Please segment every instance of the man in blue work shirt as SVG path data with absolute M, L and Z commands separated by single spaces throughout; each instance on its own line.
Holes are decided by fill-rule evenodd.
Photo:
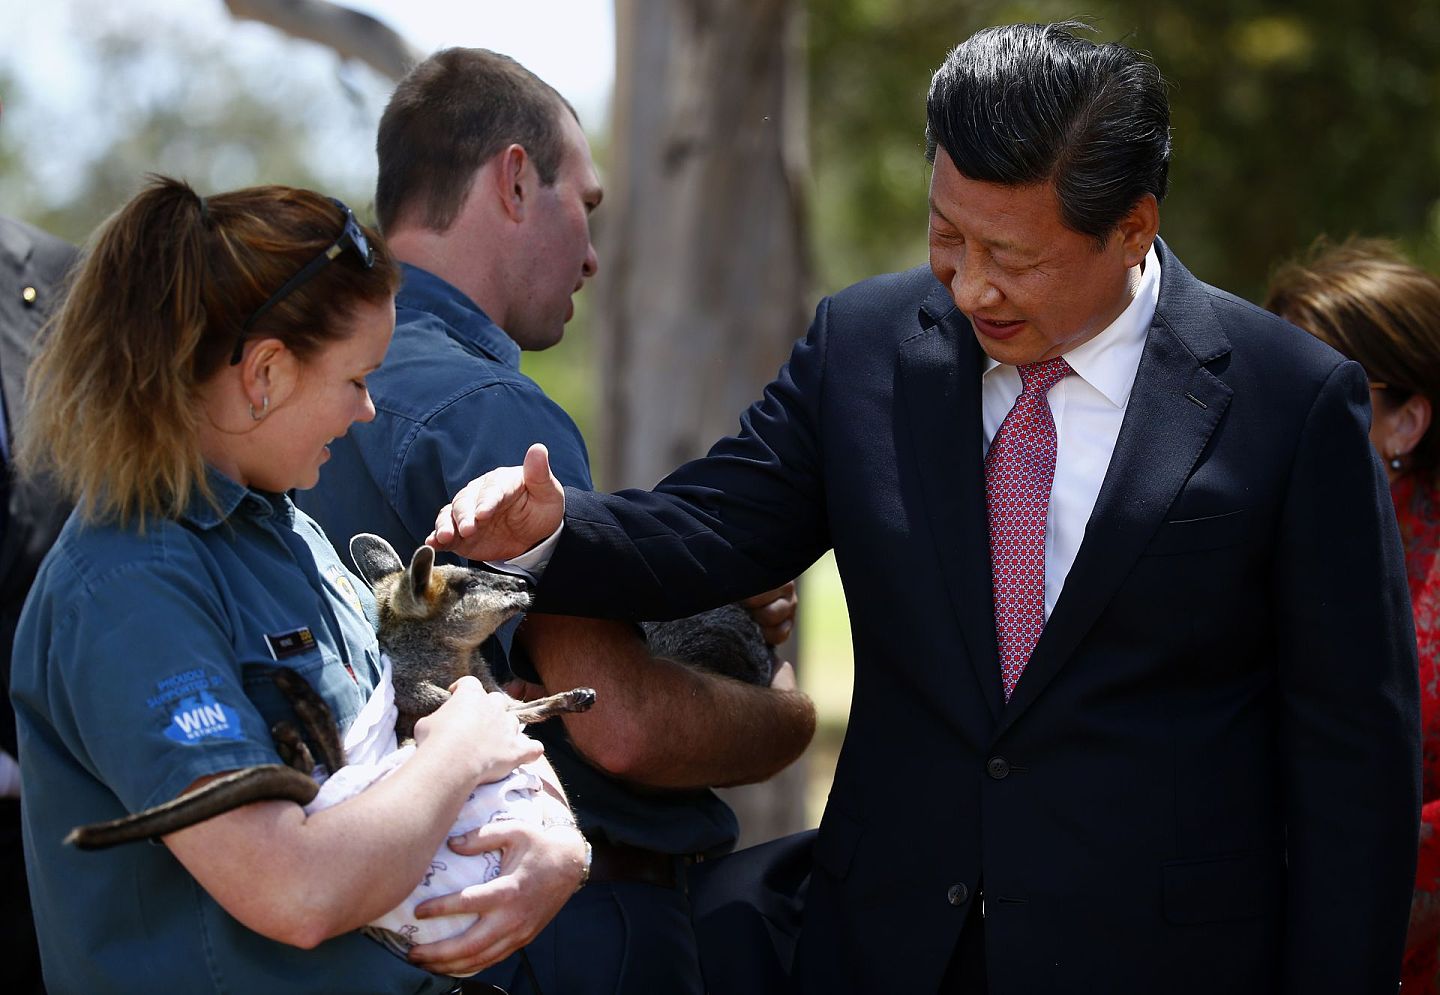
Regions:
M 591 488 L 586 447 L 571 418 L 518 369 L 521 350 L 554 346 L 573 313 L 572 296 L 598 268 L 587 221 L 603 193 L 574 109 L 550 87 L 510 59 L 483 50 L 449 49 L 422 62 L 398 87 L 379 125 L 377 214 L 392 251 L 405 265 L 395 336 L 383 367 L 368 379 L 378 417 L 331 444 L 332 458 L 317 487 L 298 498 L 338 544 L 359 531 L 379 532 L 401 551 L 421 545 L 439 508 L 467 481 L 495 467 L 517 463 L 536 438 L 548 444 L 555 473 L 568 484 Z M 651 656 L 638 629 L 629 623 L 532 615 L 490 651 L 496 674 L 554 691 L 587 684 L 599 693 L 594 711 L 536 729 L 568 789 L 594 853 L 590 882 L 528 949 L 532 973 L 512 958 L 480 976 L 518 995 L 538 986 L 545 992 L 698 993 L 703 990 L 684 889 L 687 862 L 730 850 L 738 832 L 733 814 L 708 787 L 764 780 L 794 760 L 807 745 L 814 728 L 814 709 L 784 665 L 770 688 L 746 685 Z

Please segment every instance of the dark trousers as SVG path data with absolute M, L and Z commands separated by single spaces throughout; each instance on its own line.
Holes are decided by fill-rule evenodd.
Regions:
M 972 903 L 940 988 L 941 995 L 986 995 L 987 989 L 984 937 L 984 920 L 981 914 L 981 900 L 977 897 Z
M 538 994 L 517 954 L 465 982 L 465 991 L 473 991 L 476 983 L 496 984 L 511 995 L 701 995 L 704 991 L 688 900 L 682 890 L 638 883 L 593 883 L 581 889 L 525 950 L 540 988 Z
M 6 978 L 5 991 L 27 995 L 45 992 L 24 864 L 19 800 L 0 798 L 0 925 L 0 975 Z

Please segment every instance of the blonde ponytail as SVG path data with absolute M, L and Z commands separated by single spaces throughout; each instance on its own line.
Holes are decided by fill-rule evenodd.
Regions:
M 334 241 L 343 221 L 333 201 L 311 191 L 276 186 L 251 188 L 204 199 L 182 181 L 152 176 L 145 189 L 97 230 L 57 317 L 44 332 L 26 384 L 30 415 L 18 441 L 17 460 L 21 473 L 47 475 L 88 519 L 119 519 L 142 527 L 150 516 L 178 517 L 195 497 L 209 498 L 199 432 L 201 385 L 223 367 L 245 318 L 290 276 Z M 399 270 L 373 230 L 374 265 L 368 269 L 337 262 L 267 313 L 254 332 L 281 339 L 304 360 L 327 340 L 345 333 L 344 317 L 360 302 L 379 302 L 395 292 Z

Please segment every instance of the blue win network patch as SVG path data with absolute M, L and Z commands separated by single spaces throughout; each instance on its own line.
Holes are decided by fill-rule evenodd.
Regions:
M 195 744 L 208 739 L 234 740 L 241 738 L 240 719 L 235 710 L 219 701 L 207 691 L 181 699 L 171 714 L 171 720 L 164 733 L 168 738 L 183 745 Z

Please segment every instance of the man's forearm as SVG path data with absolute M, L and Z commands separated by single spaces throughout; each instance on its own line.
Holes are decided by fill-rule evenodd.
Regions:
M 646 709 L 645 729 L 638 731 L 642 743 L 617 775 L 658 789 L 748 784 L 766 780 L 797 760 L 814 736 L 816 716 L 812 701 L 803 692 L 762 687 L 696 670 L 678 661 L 654 658 L 652 668 L 666 671 Z M 660 736 L 646 736 L 646 731 L 660 730 Z
M 617 777 L 655 788 L 691 788 L 749 783 L 768 778 L 798 758 L 814 735 L 814 706 L 804 693 L 749 685 L 650 654 L 643 640 L 628 624 L 532 614 L 519 634 L 547 689 L 587 684 L 597 690 L 596 706 L 589 712 L 564 717 L 566 728 L 578 750 L 596 766 Z

